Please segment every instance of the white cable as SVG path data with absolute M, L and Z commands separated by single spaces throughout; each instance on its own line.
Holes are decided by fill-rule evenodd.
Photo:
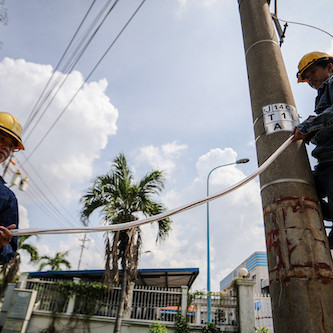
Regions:
M 288 146 L 292 142 L 293 136 L 291 136 L 256 170 L 246 178 L 223 191 L 204 198 L 202 199 L 156 215 L 151 217 L 135 221 L 112 225 L 92 227 L 58 229 L 16 229 L 12 230 L 13 235 L 17 236 L 22 235 L 47 234 L 62 234 L 85 233 L 108 231 L 118 231 L 140 226 L 151 222 L 158 221 L 193 208 L 216 199 L 237 189 L 249 182 L 266 169 Z

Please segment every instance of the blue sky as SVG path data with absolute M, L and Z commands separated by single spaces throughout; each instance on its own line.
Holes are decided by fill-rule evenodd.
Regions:
M 79 226 L 80 196 L 91 184 L 91 179 L 107 171 L 113 158 L 121 152 L 125 154 L 137 179 L 154 168 L 165 170 L 167 175 L 166 187 L 161 199 L 170 209 L 205 196 L 207 175 L 212 168 L 246 157 L 251 158 L 248 164 L 221 168 L 212 174 L 210 182 L 210 193 L 219 191 L 250 174 L 257 166 L 245 60 L 237 0 L 154 0 L 147 0 L 67 110 L 41 144 L 35 147 L 141 2 L 134 0 L 118 3 L 68 78 L 65 84 L 32 132 L 22 135 L 27 152 L 16 154 L 18 165 L 10 167 L 14 173 L 20 162 L 31 183 L 26 193 L 13 188 L 20 202 L 21 227 L 43 228 Z M 0 50 L 0 109 L 14 114 L 24 125 L 43 88 L 92 1 L 24 1 L 12 0 L 5 3 L 8 10 L 8 25 L 0 25 L 2 46 Z M 210 204 L 212 290 L 218 290 L 218 282 L 253 252 L 265 249 L 265 245 L 258 178 L 241 189 Z M 141 268 L 200 267 L 200 274 L 193 289 L 206 289 L 206 207 L 202 206 L 173 217 L 173 229 L 167 241 L 156 245 L 154 226 L 144 226 L 144 250 L 140 263 Z M 305 118 L 313 110 L 315 91 L 304 84 L 296 84 L 295 75 L 299 58 L 313 50 L 322 50 L 333 54 L 332 39 L 327 34 L 305 26 L 289 23 L 282 51 L 299 114 Z M 278 15 L 281 19 L 305 23 L 332 32 L 331 16 L 327 8 L 327 1 L 281 0 L 278 4 Z M 69 258 L 73 268 L 77 268 L 82 235 L 63 235 L 59 236 L 41 236 L 33 241 L 43 254 L 53 255 L 57 252 L 69 250 Z M 103 234 L 89 234 L 81 265 L 82 269 L 103 268 Z M 24 258 L 21 271 L 37 269 Z M 95 15 L 106 1 L 97 0 L 93 8 Z M 101 217 L 96 213 L 91 220 L 91 225 L 98 225 Z M 54 217 L 56 209 L 62 212 L 66 219 Z

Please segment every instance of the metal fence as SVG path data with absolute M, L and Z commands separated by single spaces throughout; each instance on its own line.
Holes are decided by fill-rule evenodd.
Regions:
M 87 314 L 87 312 L 92 315 L 108 317 L 115 317 L 118 309 L 120 296 L 120 286 L 115 286 L 109 290 L 102 292 L 94 300 L 94 309 L 88 309 L 89 305 L 89 300 L 72 298 L 73 308 L 69 309 L 71 296 L 64 297 L 58 289 L 57 284 L 60 280 L 50 280 L 28 279 L 26 285 L 25 289 L 32 289 L 37 291 L 37 296 L 34 310 L 69 313 L 73 311 L 78 314 Z M 132 290 L 131 301 L 131 311 L 128 315 L 129 318 L 141 320 L 153 320 L 174 321 L 176 313 L 180 308 L 182 293 L 181 288 L 164 288 L 141 286 L 137 286 Z
M 62 280 L 50 280 L 28 279 L 25 288 L 32 289 L 37 291 L 37 297 L 34 310 L 50 311 L 64 313 L 90 314 L 90 315 L 106 317 L 115 317 L 118 309 L 120 296 L 120 286 L 115 286 L 110 290 L 106 290 L 95 296 L 93 302 L 88 299 L 75 297 L 62 294 L 58 288 L 56 283 Z M 182 296 L 187 298 L 188 294 L 183 294 L 181 288 L 165 288 L 142 286 L 134 286 L 131 293 L 130 299 L 131 309 L 124 317 L 140 320 L 159 320 L 167 322 L 174 322 L 177 314 L 181 310 Z M 237 309 L 237 300 L 236 296 L 225 296 L 221 294 L 211 295 L 211 320 L 221 327 L 225 325 L 238 326 Z M 207 295 L 194 295 L 193 300 L 187 310 L 187 318 L 190 323 L 198 325 L 204 325 L 207 321 Z M 89 308 L 89 304 L 93 304 L 93 308 Z
M 135 319 L 150 320 L 175 321 L 175 317 L 180 308 L 181 302 L 182 292 L 180 288 L 165 288 L 142 286 L 136 286 L 133 290 L 131 318 Z
M 226 325 L 231 326 L 238 326 L 237 296 L 228 296 L 218 293 L 211 296 L 211 319 L 218 327 L 222 327 Z M 195 309 L 193 318 L 189 318 L 191 323 L 201 324 L 205 324 L 207 321 L 207 295 L 195 295 L 192 305 Z
M 66 312 L 67 306 L 68 308 L 68 303 L 69 299 L 63 299 L 61 294 L 57 291 L 57 281 L 59 280 L 53 279 L 42 281 L 38 279 L 30 279 L 32 280 L 27 280 L 26 289 L 36 290 L 37 292 L 36 302 L 34 308 L 36 310 L 41 310 L 53 312 Z

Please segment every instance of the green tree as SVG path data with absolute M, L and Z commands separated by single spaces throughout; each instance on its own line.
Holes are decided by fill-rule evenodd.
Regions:
M 18 237 L 17 251 L 13 257 L 10 262 L 2 266 L 1 271 L 1 275 L 3 276 L 1 290 L 1 294 L 2 296 L 7 288 L 8 284 L 14 282 L 20 267 L 21 260 L 21 256 L 22 252 L 28 253 L 30 257 L 30 262 L 39 262 L 40 258 L 36 247 L 26 242 L 26 240 L 32 235 L 23 235 Z
M 69 270 L 71 267 L 71 266 L 68 260 L 64 258 L 68 255 L 68 251 L 64 252 L 57 252 L 55 256 L 53 258 L 48 256 L 42 256 L 40 259 L 40 261 L 45 261 L 40 264 L 39 271 L 43 270 L 46 266 L 50 266 L 52 271 L 59 270 L 57 271 L 62 270 L 61 267 L 61 265 L 65 265 Z
M 123 154 L 119 154 L 113 161 L 110 171 L 104 175 L 98 176 L 81 200 L 83 207 L 81 211 L 81 220 L 84 225 L 88 225 L 90 215 L 97 210 L 101 211 L 104 221 L 110 225 L 133 221 L 137 220 L 140 213 L 146 216 L 150 216 L 158 214 L 164 211 L 166 208 L 152 197 L 161 193 L 164 186 L 165 179 L 162 171 L 156 170 L 146 174 L 142 179 L 136 182 Z M 141 231 L 139 227 L 135 227 L 130 229 L 105 233 L 105 254 L 106 258 L 105 271 L 105 282 L 109 287 L 114 282 L 119 282 L 119 271 L 118 269 L 119 263 L 122 269 L 120 304 L 117 313 L 114 332 L 119 333 L 121 328 L 121 323 L 124 311 L 129 306 L 128 301 L 130 282 L 134 280 L 137 272 L 140 251 L 142 243 L 141 240 Z M 170 230 L 171 219 L 168 218 L 158 221 L 158 229 L 157 240 L 161 240 L 165 238 Z

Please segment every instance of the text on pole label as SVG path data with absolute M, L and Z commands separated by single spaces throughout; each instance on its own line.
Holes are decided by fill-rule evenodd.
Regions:
M 297 111 L 295 107 L 291 105 L 284 103 L 275 103 L 277 104 L 272 104 L 262 107 L 263 111 L 264 126 L 267 135 L 274 133 L 278 131 L 293 131 L 294 127 L 299 123 L 299 119 Z

